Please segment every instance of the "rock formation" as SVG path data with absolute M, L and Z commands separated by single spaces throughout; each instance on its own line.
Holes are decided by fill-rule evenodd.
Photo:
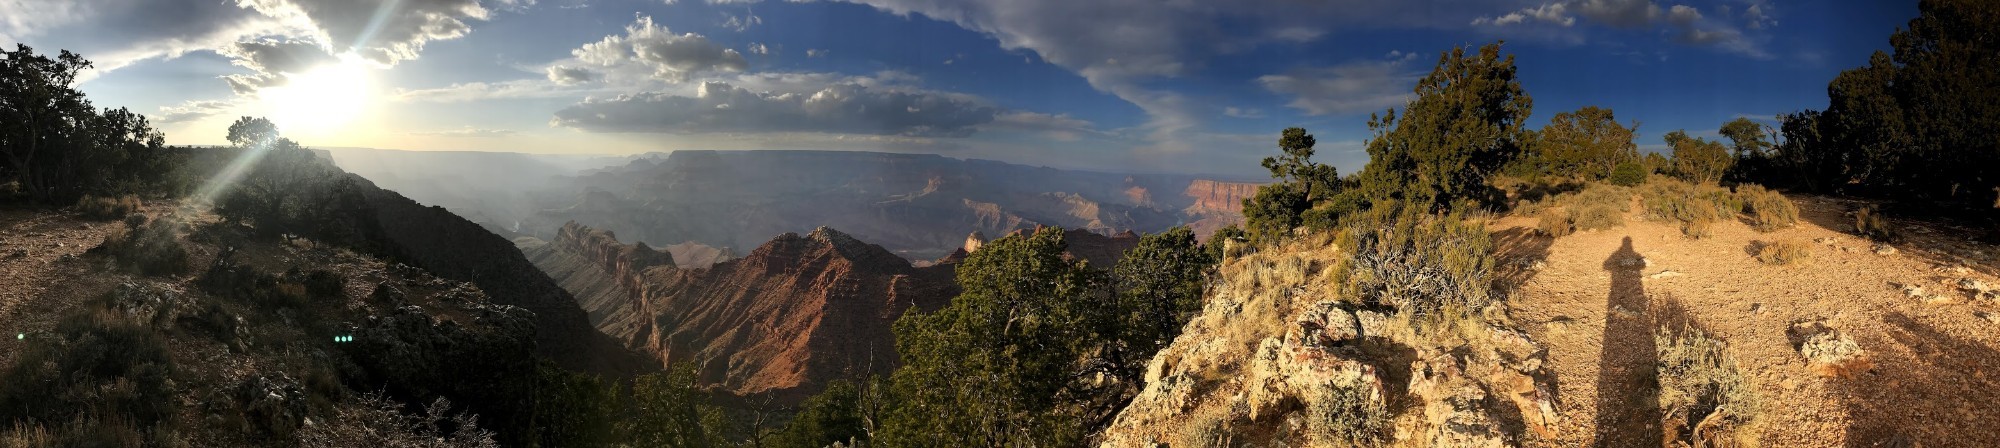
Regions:
M 806 235 L 785 233 L 741 257 L 705 268 L 685 269 L 674 266 L 670 256 L 641 246 L 620 244 L 611 233 L 569 223 L 549 243 L 527 240 L 519 242 L 535 263 L 574 292 L 598 330 L 630 347 L 653 355 L 662 365 L 684 362 L 696 364 L 702 381 L 737 397 L 767 395 L 790 404 L 818 391 L 827 380 L 887 373 L 897 365 L 891 324 L 913 306 L 927 311 L 939 308 L 958 292 L 952 279 L 955 260 L 920 268 L 882 248 L 824 226 Z

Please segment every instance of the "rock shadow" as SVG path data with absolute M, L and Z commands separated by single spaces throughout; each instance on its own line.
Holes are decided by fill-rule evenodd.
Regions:
M 1616 447 L 1661 446 L 1661 434 L 1658 428 L 1661 415 L 1656 404 L 1658 354 L 1654 334 L 1656 326 L 1653 307 L 1644 290 L 1642 272 L 1645 266 L 1644 257 L 1634 249 L 1632 240 L 1628 235 L 1619 249 L 1608 257 L 1602 266 L 1611 276 L 1610 291 L 1607 298 L 1604 329 L 1596 388 L 1595 447 Z

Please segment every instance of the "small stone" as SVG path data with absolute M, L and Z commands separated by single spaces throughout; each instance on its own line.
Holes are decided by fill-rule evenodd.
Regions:
M 1993 288 L 1978 279 L 1967 277 L 1959 280 L 1958 287 L 1976 294 L 1985 292 Z
M 1900 285 L 1903 293 L 1909 298 L 1920 299 L 1924 298 L 1926 296 L 1924 288 L 1919 285 L 1906 283 Z
M 1763 308 L 1763 304 L 1759 302 L 1752 302 L 1749 307 L 1749 311 L 1753 314 L 1760 314 Z
M 1885 244 L 1878 244 L 1873 245 L 1872 249 L 1875 254 L 1884 256 L 1897 254 L 1897 250 L 1895 247 Z
M 1813 242 L 1824 245 L 1835 245 L 1839 241 L 1835 238 L 1829 237 L 1823 237 L 1817 238 Z
M 1664 278 L 1677 277 L 1685 275 L 1676 271 L 1670 270 L 1663 270 L 1663 271 L 1649 275 L 1648 278 L 1653 279 L 1659 279 Z

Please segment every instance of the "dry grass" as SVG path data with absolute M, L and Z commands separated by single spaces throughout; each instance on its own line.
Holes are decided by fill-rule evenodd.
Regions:
M 1658 355 L 1659 406 L 1662 412 L 1662 428 L 1669 444 L 1675 446 L 1755 446 L 1755 434 L 1750 426 L 1759 411 L 1758 398 L 1751 383 L 1744 375 L 1722 341 L 1699 329 L 1685 328 L 1662 328 L 1654 334 Z
M 74 208 L 86 219 L 101 220 L 121 219 L 141 209 L 141 202 L 137 196 L 128 194 L 118 198 L 100 197 L 87 195 L 79 199 Z
M 1857 233 L 1871 240 L 1881 242 L 1895 242 L 1899 236 L 1897 231 L 1893 228 L 1888 220 L 1877 207 L 1871 205 L 1856 210 L 1854 214 L 1855 218 L 1854 228 Z
M 1535 231 L 1541 234 L 1552 237 L 1562 237 L 1574 233 L 1576 226 L 1574 219 L 1566 208 L 1544 208 L 1538 214 L 1538 223 Z
M 1177 448 L 1223 448 L 1233 446 L 1234 433 L 1231 431 L 1229 409 L 1221 406 L 1208 406 L 1197 409 L 1189 418 L 1188 424 L 1182 426 L 1171 446 Z
M 1803 263 L 1811 260 L 1811 246 L 1806 243 L 1795 240 L 1782 240 L 1774 242 L 1762 243 L 1757 246 L 1755 255 L 1758 260 L 1766 264 L 1783 266 Z
M 1713 185 L 1700 185 L 1668 178 L 1656 177 L 1640 188 L 1641 201 L 1649 219 L 1680 223 L 1684 236 L 1695 239 L 1706 238 L 1711 232 L 1709 225 L 1734 216 L 1743 206 L 1740 200 L 1728 191 Z
M 1371 388 L 1364 385 L 1339 386 L 1328 385 L 1315 391 L 1319 396 L 1304 400 L 1311 404 L 1307 410 L 1307 435 L 1322 446 L 1378 446 L 1385 436 L 1392 417 L 1384 399 Z
M 1791 227 L 1797 223 L 1799 215 L 1798 207 L 1781 194 L 1755 184 L 1745 184 L 1737 187 L 1736 192 L 1738 198 L 1743 204 L 1743 211 L 1749 218 L 1751 227 L 1761 232 L 1768 232 Z

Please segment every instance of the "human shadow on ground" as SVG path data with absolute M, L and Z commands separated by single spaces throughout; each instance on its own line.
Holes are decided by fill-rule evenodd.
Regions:
M 1644 257 L 1634 249 L 1632 240 L 1628 235 L 1619 249 L 1605 260 L 1602 267 L 1610 273 L 1611 283 L 1606 305 L 1605 322 L 1596 388 L 1595 446 L 1604 447 L 1661 446 L 1659 427 L 1660 415 L 1656 405 L 1657 369 L 1658 356 L 1654 336 L 1655 326 L 1653 308 L 1644 290 L 1642 271 L 1645 266 Z
M 1860 344 L 1874 359 L 1874 368 L 1848 377 L 1832 379 L 1831 389 L 1844 400 L 1849 421 L 1845 447 L 2000 446 L 2000 391 L 2000 352 L 1975 340 L 1962 338 L 1896 311 L 1882 317 L 1885 340 L 1873 340 L 1856 335 Z

